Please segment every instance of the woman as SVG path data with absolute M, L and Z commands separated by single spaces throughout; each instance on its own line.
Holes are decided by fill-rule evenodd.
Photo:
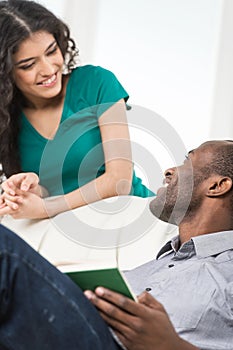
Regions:
M 43 218 L 108 197 L 130 194 L 143 197 L 155 195 L 146 188 L 136 176 L 133 170 L 128 129 L 126 118 L 125 106 L 128 96 L 124 89 L 112 73 L 102 68 L 89 65 L 75 68 L 75 63 L 78 53 L 76 46 L 70 35 L 68 27 L 44 7 L 32 1 L 18 0 L 0 1 L 0 129 L 1 135 L 0 146 L 1 162 L 8 180 L 2 185 L 4 192 L 1 197 L 0 215 L 9 214 L 16 218 Z

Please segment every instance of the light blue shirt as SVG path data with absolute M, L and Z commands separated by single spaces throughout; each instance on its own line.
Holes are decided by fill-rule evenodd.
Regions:
M 233 350 L 233 230 L 215 233 L 202 235 L 197 237 L 194 237 L 179 248 L 179 238 L 176 237 L 166 244 L 160 252 L 156 259 L 125 273 L 128 280 L 134 291 L 137 295 L 147 289 L 157 300 L 163 304 L 178 334 L 183 338 L 199 348 L 205 350 Z

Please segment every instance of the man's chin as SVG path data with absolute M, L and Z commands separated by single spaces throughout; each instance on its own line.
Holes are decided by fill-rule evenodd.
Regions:
M 161 198 L 155 197 L 150 203 L 149 207 L 153 215 L 159 219 L 165 222 L 170 223 L 174 225 L 178 225 L 177 221 L 174 216 L 173 213 L 173 208 L 165 208 L 165 202 L 166 198 L 165 197 L 162 201 Z
M 164 206 L 166 199 L 166 197 L 165 196 L 162 200 L 161 197 L 156 196 L 150 203 L 149 208 L 153 215 L 159 219 L 161 219 L 161 214 L 162 214 L 164 210 Z

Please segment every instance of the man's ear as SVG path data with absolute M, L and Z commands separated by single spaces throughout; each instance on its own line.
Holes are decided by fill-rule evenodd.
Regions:
M 231 190 L 233 183 L 232 184 L 232 179 L 228 177 L 219 177 L 221 176 L 214 178 L 213 177 L 209 185 L 208 191 L 207 191 L 206 195 L 210 197 L 215 197 L 223 195 Z

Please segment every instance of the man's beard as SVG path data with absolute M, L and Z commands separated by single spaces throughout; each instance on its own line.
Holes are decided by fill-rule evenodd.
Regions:
M 200 199 L 196 197 L 193 191 L 193 179 L 191 176 L 190 179 L 191 180 L 183 179 L 183 184 L 181 183 L 182 177 L 175 186 L 169 185 L 165 190 L 165 188 L 161 190 L 161 195 L 157 195 L 159 196 L 154 198 L 150 204 L 150 210 L 155 216 L 161 220 L 178 226 L 181 222 L 183 220 L 193 212 L 194 208 L 198 206 L 200 202 Z

